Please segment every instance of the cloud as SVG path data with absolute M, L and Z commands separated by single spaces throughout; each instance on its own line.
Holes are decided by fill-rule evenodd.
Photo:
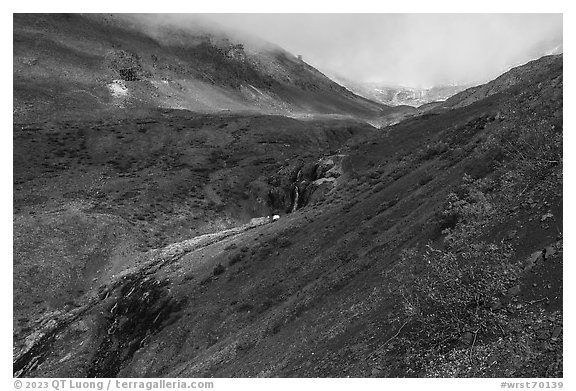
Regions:
M 495 77 L 511 67 L 541 56 L 562 45 L 562 14 L 202 14 L 201 19 L 213 22 L 226 29 L 244 32 L 277 44 L 295 54 L 302 54 L 305 60 L 329 75 L 339 75 L 353 80 L 419 87 L 448 84 L 465 84 L 482 82 Z M 187 16 L 181 14 L 177 19 L 185 21 Z

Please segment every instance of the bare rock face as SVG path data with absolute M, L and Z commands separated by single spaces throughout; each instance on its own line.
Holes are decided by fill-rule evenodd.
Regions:
M 318 160 L 314 162 L 298 162 L 282 169 L 269 179 L 270 186 L 268 194 L 268 199 L 272 208 L 279 211 L 288 212 L 293 212 L 307 205 L 312 201 L 320 200 L 329 191 L 335 186 L 338 177 L 342 176 L 342 161 L 346 155 L 332 155 Z

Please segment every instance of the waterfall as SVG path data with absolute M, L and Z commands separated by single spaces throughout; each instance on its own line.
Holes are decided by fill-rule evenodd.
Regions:
M 298 187 L 299 186 L 295 185 L 294 190 L 294 196 L 293 205 L 291 210 L 291 214 L 292 213 L 296 211 L 298 207 L 299 193 Z
M 300 181 L 302 174 L 302 169 L 299 169 L 298 174 L 297 172 L 296 180 L 294 184 L 293 199 L 293 204 L 291 209 L 291 213 L 295 212 L 298 208 L 299 194 L 298 182 Z

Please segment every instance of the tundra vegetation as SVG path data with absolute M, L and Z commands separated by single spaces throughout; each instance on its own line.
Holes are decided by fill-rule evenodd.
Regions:
M 423 108 L 387 107 L 352 94 L 297 57 L 275 47 L 260 51 L 230 40 L 169 30 L 152 33 L 103 15 L 14 15 L 14 263 L 14 377 L 71 377 L 563 377 L 562 206 L 563 56 L 547 56 L 513 69 L 494 80 Z

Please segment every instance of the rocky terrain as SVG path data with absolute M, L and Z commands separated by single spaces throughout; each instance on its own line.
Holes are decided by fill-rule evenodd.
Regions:
M 156 95 L 143 90 L 162 73 L 152 65 L 151 46 L 159 57 L 168 55 L 166 44 L 131 28 L 119 34 L 115 18 L 102 30 L 102 19 L 78 19 L 82 16 L 15 16 L 14 213 L 14 377 L 563 377 L 562 201 L 563 56 L 549 56 L 512 70 L 492 82 L 454 97 L 446 107 L 432 107 L 423 115 L 395 118 L 396 124 L 376 129 L 366 121 L 388 121 L 389 108 L 342 91 L 325 80 L 305 89 L 294 81 L 257 86 L 251 69 L 236 77 L 223 71 L 213 85 L 202 78 L 204 60 L 186 56 L 187 70 L 167 70 L 165 74 L 210 84 L 209 91 L 241 91 L 246 82 L 276 94 L 275 102 L 291 102 L 290 117 L 250 103 L 250 111 L 226 103 L 228 111 L 203 110 L 198 107 L 165 105 L 169 93 Z M 53 49 L 25 69 L 26 46 L 37 29 L 48 32 L 33 53 L 57 41 L 59 53 L 71 51 L 59 67 L 47 65 Z M 123 77 L 120 69 L 101 61 L 113 46 L 143 59 L 134 79 L 110 83 Z M 102 98 L 102 102 L 73 98 L 69 91 L 76 87 Z M 95 37 L 82 49 L 75 36 Z M 80 78 L 82 68 L 103 76 Z M 132 98 L 119 103 L 125 87 Z M 183 58 L 183 51 L 173 51 L 172 59 Z M 236 62 L 225 70 L 241 69 Z

